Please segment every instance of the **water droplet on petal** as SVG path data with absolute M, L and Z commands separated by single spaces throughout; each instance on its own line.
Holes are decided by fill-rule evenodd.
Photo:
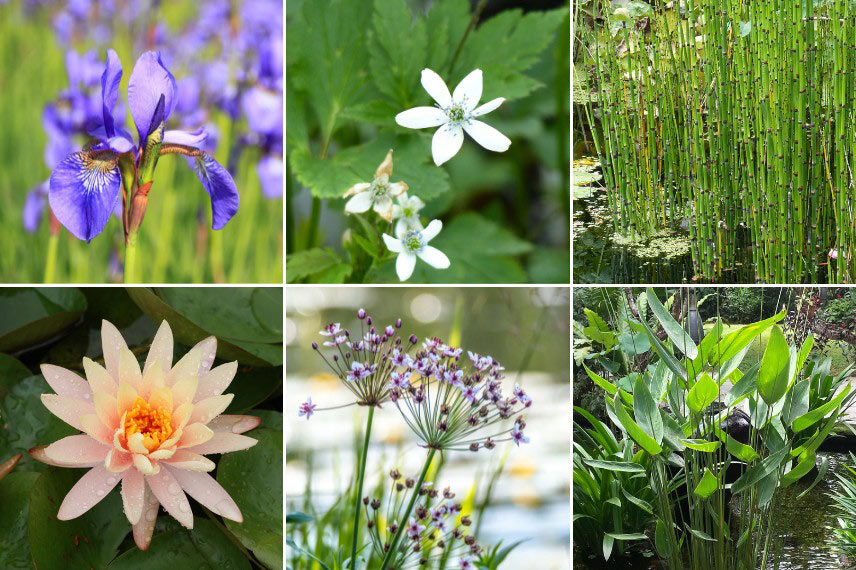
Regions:
M 103 489 L 97 489 L 96 491 L 96 495 L 100 497 L 104 496 L 105 493 Z
M 184 502 L 179 505 L 179 509 L 180 511 L 185 513 L 189 511 L 190 509 L 189 505 L 185 502 Z
M 173 483 L 169 485 L 168 490 L 171 494 L 178 494 L 180 491 L 180 487 L 175 483 Z
M 148 511 L 147 510 L 145 517 L 147 521 L 151 522 L 155 520 L 157 514 L 156 509 L 152 509 Z
M 109 477 L 107 480 L 107 484 L 110 485 L 112 485 L 116 483 L 116 478 L 114 477 Z

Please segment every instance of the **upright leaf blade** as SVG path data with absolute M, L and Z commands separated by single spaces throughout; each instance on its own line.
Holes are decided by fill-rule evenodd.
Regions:
M 758 392 L 768 405 L 772 405 L 779 401 L 787 391 L 789 382 L 790 348 L 779 325 L 775 325 L 772 329 L 761 363 L 757 378 Z
M 647 290 L 648 302 L 655 316 L 658 320 L 669 338 L 682 353 L 686 355 L 689 359 L 694 360 L 698 355 L 698 348 L 687 332 L 683 328 L 669 313 L 658 299 L 654 290 L 650 286 Z

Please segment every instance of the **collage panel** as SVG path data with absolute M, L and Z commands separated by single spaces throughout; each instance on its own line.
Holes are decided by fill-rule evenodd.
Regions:
M 676 569 L 803 568 L 843 569 L 853 565 L 856 475 L 853 384 L 856 379 L 856 289 L 841 287 L 734 287 L 575 287 L 573 293 L 573 550 L 575 570 L 664 568 Z
M 0 244 L 0 283 L 283 283 L 283 6 L 279 0 L 88 1 L 12 0 L 0 2 L 0 110 L 0 129 L 6 142 L 0 149 Z
M 287 565 L 296 570 L 324 567 L 386 569 L 397 568 L 468 569 L 524 568 L 536 562 L 538 568 L 557 570 L 570 567 L 568 399 L 569 288 L 288 287 L 286 298 L 286 457 Z
M 115 288 L 0 288 L 0 493 L 0 567 L 9 569 L 118 568 L 256 568 L 281 569 L 283 555 L 282 448 L 282 288 Z
M 286 178 L 286 283 L 366 284 L 407 283 L 568 284 L 570 278 L 569 57 L 570 3 L 566 0 L 337 0 L 315 1 L 286 0 L 288 41 L 286 67 L 288 172 Z

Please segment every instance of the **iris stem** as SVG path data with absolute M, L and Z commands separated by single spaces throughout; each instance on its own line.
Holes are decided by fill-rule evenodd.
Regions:
M 398 529 L 390 545 L 390 547 L 384 559 L 380 570 L 386 570 L 391 562 L 407 523 L 409 517 L 426 477 L 436 450 L 435 448 L 431 448 L 428 454 L 423 468 L 419 478 L 414 488 L 407 508 L 399 524 Z
M 135 272 L 136 259 L 136 247 L 137 237 L 136 233 L 132 233 L 128 237 L 126 244 L 124 272 L 124 282 L 127 284 L 136 283 L 138 279 Z
M 49 239 L 48 248 L 45 264 L 44 279 L 44 283 L 53 283 L 55 280 L 55 274 L 57 255 L 59 234 L 52 232 Z
M 351 566 L 352 570 L 356 570 L 357 566 L 356 561 L 359 536 L 359 519 L 361 508 L 361 503 L 368 449 L 375 406 L 369 406 L 368 415 L 366 422 L 365 434 L 358 471 L 358 484 L 354 504 L 353 540 L 352 545 Z

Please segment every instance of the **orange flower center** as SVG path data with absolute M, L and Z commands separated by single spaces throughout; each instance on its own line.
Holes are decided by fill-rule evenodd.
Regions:
M 132 409 L 127 412 L 124 428 L 126 439 L 136 433 L 141 433 L 143 437 L 143 445 L 151 452 L 172 435 L 171 416 L 164 408 L 160 407 L 153 409 L 146 401 L 138 397 Z

